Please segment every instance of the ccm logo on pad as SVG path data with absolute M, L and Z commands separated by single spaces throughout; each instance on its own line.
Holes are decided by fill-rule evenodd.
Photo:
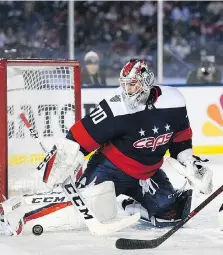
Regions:
M 153 137 L 142 138 L 133 143 L 133 146 L 136 148 L 152 148 L 152 151 L 155 151 L 157 147 L 165 144 L 169 142 L 169 141 L 172 136 L 173 132 L 169 133 L 168 133 L 160 135 L 157 138 Z
M 32 199 L 32 203 L 34 204 L 41 203 L 61 203 L 68 200 L 66 198 L 65 196 L 63 197 L 36 197 Z

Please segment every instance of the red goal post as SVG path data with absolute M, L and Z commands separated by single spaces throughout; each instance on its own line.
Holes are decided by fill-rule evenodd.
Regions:
M 79 61 L 63 60 L 22 59 L 16 60 L 12 60 L 0 59 L 0 111 L 1 115 L 0 128 L 0 202 L 2 199 L 2 195 L 8 197 L 8 190 L 12 195 L 16 193 L 43 191 L 41 176 L 42 174 L 35 170 L 36 165 L 41 161 L 44 155 L 41 150 L 35 142 L 30 136 L 19 117 L 19 113 L 24 112 L 31 123 L 38 131 L 42 140 L 48 150 L 52 146 L 58 136 L 65 136 L 68 129 L 73 123 L 81 118 L 81 71 Z

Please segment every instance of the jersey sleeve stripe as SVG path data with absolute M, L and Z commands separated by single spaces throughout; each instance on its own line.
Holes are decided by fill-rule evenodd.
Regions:
M 161 167 L 163 163 L 163 159 L 161 159 L 158 163 L 151 165 L 146 165 L 142 164 L 131 158 L 125 155 L 120 151 L 112 144 L 107 144 L 109 145 L 106 145 L 102 148 L 101 153 L 117 167 L 127 174 L 137 179 L 145 179 L 149 178 L 154 175 L 155 172 Z
M 100 146 L 92 137 L 88 132 L 84 126 L 81 120 L 80 120 L 73 125 L 70 130 L 74 139 L 76 140 L 78 144 L 85 149 L 89 153 L 95 150 Z
M 179 132 L 174 136 L 173 141 L 174 142 L 182 142 L 188 140 L 192 138 L 192 131 L 190 127 L 186 129 Z

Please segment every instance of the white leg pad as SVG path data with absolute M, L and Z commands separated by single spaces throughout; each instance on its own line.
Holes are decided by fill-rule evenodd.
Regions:
M 94 213 L 100 222 L 105 222 L 110 220 L 116 217 L 117 213 L 117 208 L 115 191 L 113 182 L 105 182 L 101 184 L 80 189 L 80 191 L 87 203 Z M 36 219 L 30 221 L 24 226 L 24 230 L 30 232 L 32 227 L 35 225 L 40 225 L 43 227 L 44 231 L 57 230 L 78 229 L 85 228 L 85 225 L 82 220 L 78 211 L 71 205 L 52 213 Z M 66 196 L 63 191 L 59 192 L 58 190 L 51 193 L 27 195 L 24 196 L 26 203 L 25 208 L 26 212 L 34 211 L 39 208 L 42 208 L 50 204 L 55 203 L 64 203 L 68 201 Z

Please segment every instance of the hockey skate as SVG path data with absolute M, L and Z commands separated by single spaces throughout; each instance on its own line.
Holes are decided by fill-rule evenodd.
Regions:
M 146 221 L 150 226 L 159 228 L 168 227 L 172 227 L 174 226 L 180 221 L 187 217 L 190 212 L 191 207 L 192 195 L 192 190 L 190 189 L 179 193 L 176 192 L 177 197 L 175 203 L 161 213 L 154 215 L 156 216 L 149 217 L 147 210 L 141 206 L 138 202 L 131 198 L 123 200 L 122 204 L 122 208 L 128 213 L 130 214 L 133 212 L 140 211 L 141 216 L 141 220 Z

